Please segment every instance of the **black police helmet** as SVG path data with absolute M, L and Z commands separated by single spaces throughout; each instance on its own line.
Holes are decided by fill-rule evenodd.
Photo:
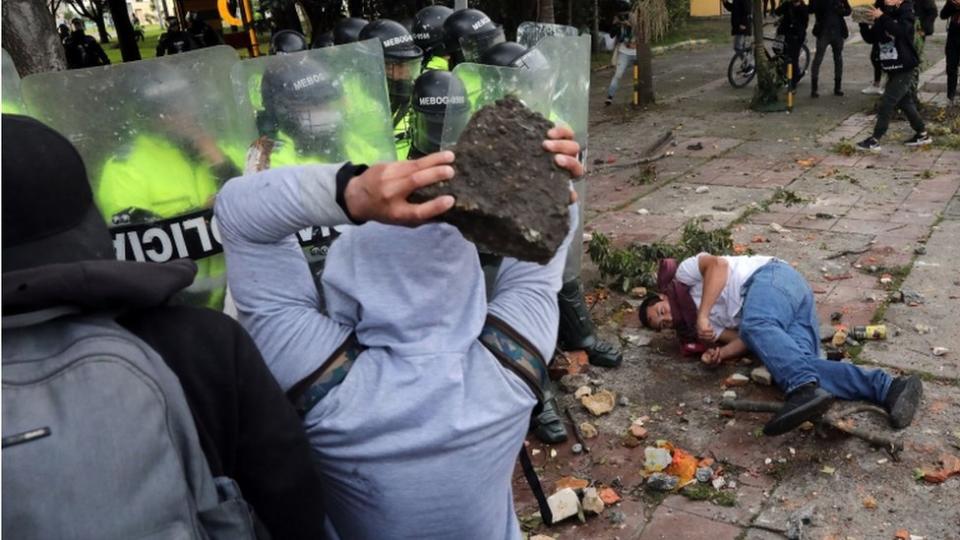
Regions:
M 308 48 L 307 40 L 305 36 L 298 31 L 286 29 L 273 34 L 270 43 L 270 54 L 287 54 L 302 51 Z
M 460 39 L 474 34 L 490 31 L 495 29 L 496 25 L 486 14 L 479 10 L 475 9 L 465 9 L 456 11 L 446 19 L 443 26 L 446 40 L 446 50 L 456 58 L 460 49 Z M 458 58 L 458 62 L 463 60 Z
M 480 60 L 481 64 L 505 67 L 515 67 L 513 64 L 530 50 L 515 42 L 502 42 L 491 47 L 482 53 Z
M 339 45 L 358 41 L 359 36 L 362 30 L 369 22 L 365 19 L 352 17 L 339 20 L 334 27 L 333 34 L 334 44 Z
M 312 105 L 320 105 L 341 98 L 342 90 L 339 83 L 321 63 L 308 57 L 302 57 L 272 64 L 264 71 L 261 83 L 261 93 L 264 106 L 267 111 L 282 116 L 289 109 Z
M 444 6 L 427 6 L 419 11 L 416 15 L 412 32 L 416 44 L 424 50 L 425 54 L 433 56 L 442 56 L 446 54 L 444 24 L 448 17 L 453 14 L 453 10 Z
M 315 35 L 311 44 L 309 48 L 313 49 L 331 47 L 335 44 L 332 30 L 319 34 Z
M 456 123 L 465 123 L 469 116 L 469 106 L 464 85 L 457 76 L 450 72 L 434 70 L 428 70 L 419 76 L 414 85 L 412 100 L 413 115 L 411 123 L 411 146 L 421 155 L 439 151 L 442 138 L 445 117 Z
M 423 57 L 423 52 L 414 42 L 412 35 L 398 22 L 385 19 L 380 19 L 371 22 L 364 27 L 359 36 L 360 41 L 374 38 L 379 39 L 383 45 L 384 55 L 387 60 L 408 60 Z

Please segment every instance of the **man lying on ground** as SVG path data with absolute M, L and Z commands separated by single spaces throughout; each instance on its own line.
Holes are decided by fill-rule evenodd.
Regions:
M 892 427 L 900 429 L 910 425 L 922 395 L 922 382 L 915 376 L 894 378 L 880 369 L 868 370 L 849 363 L 824 360 L 819 357 L 819 325 L 812 290 L 799 273 L 784 261 L 768 256 L 718 256 L 702 253 L 677 264 L 672 260 L 661 261 L 658 283 L 662 293 L 648 296 L 640 306 L 639 317 L 645 327 L 656 330 L 674 328 L 681 332 L 686 331 L 710 347 L 701 357 L 705 364 L 712 365 L 753 352 L 770 372 L 774 381 L 786 394 L 785 406 L 763 427 L 766 435 L 782 434 L 824 414 L 836 398 L 847 400 L 862 400 L 881 405 L 889 410 Z

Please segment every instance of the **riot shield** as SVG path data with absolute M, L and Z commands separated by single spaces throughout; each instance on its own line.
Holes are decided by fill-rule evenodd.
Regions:
M 218 233 L 212 213 L 213 199 L 223 182 L 241 173 L 245 149 L 256 133 L 252 116 L 241 114 L 234 101 L 230 82 L 230 69 L 239 59 L 232 47 L 219 46 L 161 58 L 94 68 L 37 74 L 23 79 L 23 97 L 33 115 L 64 134 L 75 144 L 85 162 L 96 204 L 111 228 L 118 259 L 159 262 L 180 258 L 196 259 L 199 269 L 195 283 L 184 292 L 184 302 L 220 309 L 225 291 L 225 267 Z
M 20 88 L 20 78 L 18 73 L 8 52 L 4 49 L 0 49 L 2 53 L 2 86 L 0 98 L 0 109 L 3 113 L 18 114 L 25 114 L 25 109 L 22 102 Z
M 572 37 L 578 36 L 579 32 L 575 27 L 564 25 L 526 21 L 521 23 L 517 30 L 517 43 L 525 47 L 530 48 L 536 45 L 544 38 L 549 36 Z

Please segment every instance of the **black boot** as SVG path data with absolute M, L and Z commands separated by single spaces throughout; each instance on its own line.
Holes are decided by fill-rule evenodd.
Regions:
M 765 435 L 771 436 L 783 434 L 799 426 L 805 422 L 815 420 L 824 414 L 834 402 L 834 397 L 823 389 L 816 383 L 808 383 L 798 388 L 789 394 L 783 406 L 769 422 L 764 426 L 763 431 Z
M 923 393 L 922 383 L 918 376 L 910 376 L 908 377 L 898 377 L 892 381 L 883 405 L 890 414 L 890 424 L 896 429 L 902 429 L 908 426 L 912 421 Z
M 552 382 L 548 387 L 544 389 L 545 395 L 544 403 L 540 412 L 532 416 L 531 423 L 535 436 L 541 441 L 548 444 L 554 444 L 566 441 L 568 436 L 554 393 Z
M 597 338 L 595 334 L 595 329 L 585 302 L 581 284 L 579 279 L 574 279 L 564 284 L 558 296 L 560 314 L 559 335 L 560 346 L 564 350 L 583 350 L 587 353 L 590 364 L 602 367 L 618 367 L 622 362 L 622 354 L 617 347 Z
M 817 79 L 813 78 L 811 80 L 811 93 L 810 97 L 813 98 L 817 98 L 819 97 L 818 88 L 818 83 Z
M 844 92 L 842 90 L 842 86 L 841 81 L 840 79 L 836 79 L 833 94 L 836 96 L 844 96 Z

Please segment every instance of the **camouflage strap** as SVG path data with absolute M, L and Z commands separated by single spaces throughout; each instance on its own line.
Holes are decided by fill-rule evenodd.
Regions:
M 533 345 L 517 333 L 506 323 L 492 316 L 488 316 L 480 336 L 480 341 L 497 359 L 503 366 L 517 374 L 530 388 L 542 404 L 544 397 L 544 391 L 549 381 L 547 364 Z
M 351 334 L 337 350 L 314 372 L 293 386 L 287 393 L 288 399 L 293 403 L 298 414 L 302 418 L 334 388 L 344 380 L 356 359 L 365 349 L 358 341 L 355 334 Z

